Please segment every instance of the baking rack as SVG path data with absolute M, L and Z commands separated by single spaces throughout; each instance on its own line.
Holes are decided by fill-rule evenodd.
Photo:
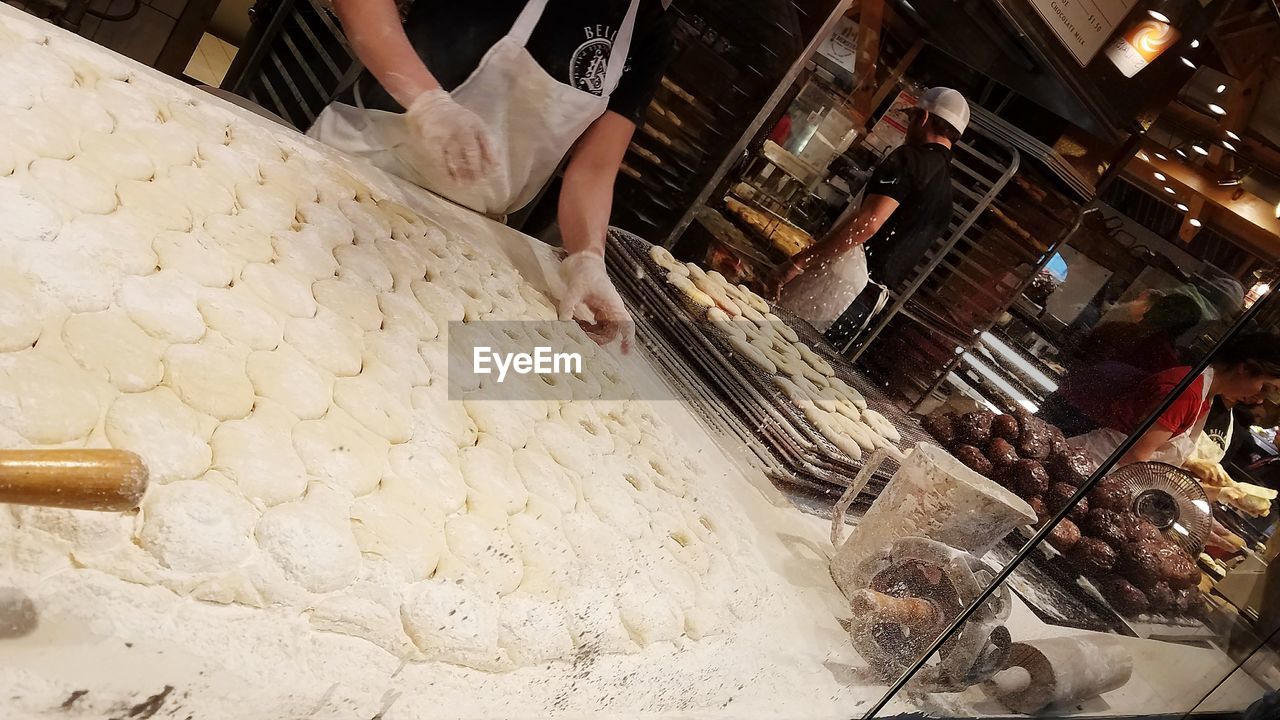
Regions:
M 735 352 L 724 335 L 703 319 L 703 311 L 665 282 L 666 271 L 649 257 L 650 244 L 641 238 L 613 228 L 608 235 L 610 250 L 606 255 L 615 283 L 631 303 L 639 335 L 666 375 L 703 420 L 739 438 L 771 478 L 822 490 L 847 486 L 863 465 L 829 442 L 762 369 Z M 862 393 L 869 407 L 884 415 L 902 435 L 904 447 L 928 438 L 917 422 L 897 407 L 808 324 L 781 308 L 770 306 L 773 312 L 796 331 L 803 341 L 832 366 L 838 377 Z M 874 474 L 858 503 L 864 507 L 876 496 L 898 467 L 891 459 Z

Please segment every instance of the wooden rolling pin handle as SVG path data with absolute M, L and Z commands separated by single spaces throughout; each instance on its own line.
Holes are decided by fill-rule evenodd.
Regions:
M 0 451 L 0 503 L 8 503 L 103 511 L 127 511 L 137 507 L 148 485 L 149 473 L 140 457 L 128 451 L 110 449 L 78 450 L 39 449 Z
M 939 611 L 933 603 L 927 600 L 913 597 L 901 598 L 888 595 L 874 590 L 866 589 L 855 592 L 851 598 L 851 611 L 855 616 L 869 614 L 876 615 L 879 622 L 891 622 L 903 625 L 915 631 L 924 631 L 936 627 L 941 619 Z

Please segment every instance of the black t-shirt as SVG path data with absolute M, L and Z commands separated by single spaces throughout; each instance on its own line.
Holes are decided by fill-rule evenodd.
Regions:
M 408 10 L 404 27 L 412 45 L 445 90 L 453 90 L 470 76 L 488 50 L 510 31 L 526 0 L 416 0 Z M 551 76 L 562 82 L 600 96 L 613 40 L 629 8 L 629 0 L 550 0 L 525 48 Z M 607 108 L 639 124 L 656 88 L 672 49 L 672 19 L 659 0 L 641 0 L 623 75 L 610 98 Z M 403 110 L 367 71 L 359 79 L 360 98 L 364 107 L 399 112 Z M 337 99 L 352 104 L 353 93 L 347 92 Z
M 864 191 L 864 196 L 881 195 L 898 201 L 898 207 L 866 245 L 868 269 L 873 280 L 893 290 L 899 290 L 910 279 L 912 270 L 923 255 L 944 230 L 952 214 L 952 187 L 950 177 L 951 151 L 941 144 L 902 145 L 889 154 L 874 171 Z

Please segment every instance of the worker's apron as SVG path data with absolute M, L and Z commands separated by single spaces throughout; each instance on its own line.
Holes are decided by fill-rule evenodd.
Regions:
M 1154 454 L 1151 460 L 1181 467 L 1194 453 L 1210 412 L 1205 408 L 1191 428 L 1172 438 Z M 1099 467 L 1128 436 L 1124 433 L 1108 428 L 1099 428 L 1088 433 L 1068 439 L 1070 446 L 1084 450 Z M 1203 409 L 1209 397 L 1209 389 L 1213 379 L 1213 369 L 1208 367 L 1203 374 L 1203 386 L 1201 404 Z
M 560 82 L 545 71 L 524 47 L 546 8 L 547 0 L 528 0 L 510 32 L 489 49 L 474 72 L 450 94 L 455 101 L 477 114 L 491 132 L 496 167 L 487 177 L 471 182 L 456 181 L 449 176 L 441 152 L 420 146 L 403 114 L 364 108 L 357 95 L 357 106 L 330 102 L 308 132 L 309 136 L 347 153 L 367 158 L 376 166 L 474 210 L 493 216 L 507 215 L 530 202 L 555 171 L 576 140 L 606 111 L 609 98 L 622 76 L 640 0 L 633 0 L 612 44 L 600 96 Z
M 864 248 L 860 245 L 841 254 L 824 265 L 805 271 L 783 287 L 779 300 L 781 305 L 808 322 L 821 333 L 827 332 L 835 322 L 858 296 L 869 286 L 870 280 Z

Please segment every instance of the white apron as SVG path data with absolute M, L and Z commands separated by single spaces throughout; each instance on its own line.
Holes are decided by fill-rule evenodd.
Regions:
M 841 254 L 823 266 L 807 270 L 783 287 L 779 300 L 781 305 L 807 321 L 822 333 L 827 332 L 836 321 L 867 286 L 870 280 L 864 248 L 860 245 Z
M 1209 413 L 1205 408 L 1191 428 L 1172 438 L 1154 454 L 1151 460 L 1180 467 L 1195 453 L 1198 441 L 1203 432 Z M 1071 446 L 1084 450 L 1097 465 L 1101 465 L 1128 436 L 1124 433 L 1108 428 L 1100 428 L 1068 440 Z M 1213 379 L 1213 369 L 1208 367 L 1203 374 L 1203 387 L 1200 406 L 1203 408 L 1209 398 L 1209 389 Z
M 497 168 L 489 176 L 467 184 L 450 178 L 440 154 L 418 146 L 402 114 L 333 102 L 321 113 L 307 135 L 347 153 L 367 158 L 376 166 L 474 210 L 493 216 L 507 215 L 530 202 L 555 171 L 576 140 L 606 110 L 611 92 L 616 88 L 625 66 L 639 1 L 633 0 L 612 44 L 601 95 L 595 95 L 559 81 L 545 71 L 524 47 L 548 4 L 546 0 L 528 0 L 510 32 L 489 49 L 471 76 L 450 93 L 455 101 L 477 114 L 491 131 Z

